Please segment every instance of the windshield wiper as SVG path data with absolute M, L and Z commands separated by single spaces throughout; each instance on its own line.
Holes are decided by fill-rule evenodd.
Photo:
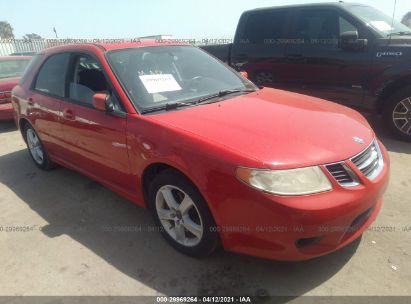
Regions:
M 200 104 L 215 98 L 219 97 L 223 97 L 227 95 L 238 93 L 243 93 L 254 92 L 257 90 L 253 89 L 234 89 L 230 90 L 223 90 L 218 92 L 218 93 L 203 97 L 199 99 L 194 103 L 199 104 Z
M 167 111 L 174 110 L 180 107 L 187 106 L 192 106 L 196 103 L 192 102 L 188 103 L 184 102 L 174 102 L 172 103 L 167 103 L 163 105 L 157 107 L 153 107 L 145 109 L 140 112 L 143 114 L 150 113 L 158 111 Z
M 388 36 L 398 35 L 401 36 L 407 35 L 411 35 L 411 31 L 401 31 L 397 32 L 389 33 Z
M 257 91 L 254 89 L 234 89 L 232 90 L 223 90 L 218 92 L 218 93 L 206 96 L 194 101 L 190 102 L 179 102 L 167 103 L 160 106 L 148 108 L 141 111 L 142 114 L 150 113 L 160 111 L 167 111 L 174 110 L 180 107 L 189 106 L 194 106 L 198 104 L 201 104 L 212 99 L 225 96 L 230 94 L 239 93 L 244 93 Z

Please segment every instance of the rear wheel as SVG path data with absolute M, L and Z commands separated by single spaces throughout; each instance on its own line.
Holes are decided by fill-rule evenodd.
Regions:
M 54 163 L 50 160 L 46 151 L 38 135 L 31 125 L 26 124 L 23 129 L 23 133 L 27 144 L 30 155 L 37 167 L 43 170 L 49 170 L 54 167 Z
M 204 256 L 213 252 L 217 246 L 218 242 L 218 235 L 214 228 L 214 221 L 205 201 L 195 186 L 183 175 L 173 170 L 168 169 L 156 176 L 150 185 L 148 194 L 150 207 L 157 225 L 165 239 L 176 249 L 185 254 L 193 256 Z
M 408 86 L 401 89 L 387 100 L 386 104 L 384 108 L 384 119 L 387 126 L 396 137 L 402 140 L 409 141 L 411 142 L 411 86 Z

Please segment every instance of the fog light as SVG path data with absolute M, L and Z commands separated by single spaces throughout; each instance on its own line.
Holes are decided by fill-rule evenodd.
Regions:
M 318 236 L 320 237 L 304 238 L 300 239 L 296 241 L 296 246 L 297 248 L 301 248 L 313 245 L 319 242 L 322 238 L 322 236 Z

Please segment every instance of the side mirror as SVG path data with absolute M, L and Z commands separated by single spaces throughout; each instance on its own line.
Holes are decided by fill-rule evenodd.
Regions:
M 93 107 L 98 110 L 108 112 L 112 112 L 114 109 L 113 105 L 110 102 L 110 95 L 103 93 L 97 93 L 93 95 Z
M 369 40 L 365 39 L 359 39 L 359 36 L 358 31 L 346 31 L 348 32 L 343 32 L 340 36 L 340 40 L 339 47 L 344 50 L 354 50 L 352 51 L 359 50 L 363 50 L 366 46 Z
M 240 71 L 239 73 L 245 78 L 249 79 L 249 77 L 248 72 L 244 71 Z

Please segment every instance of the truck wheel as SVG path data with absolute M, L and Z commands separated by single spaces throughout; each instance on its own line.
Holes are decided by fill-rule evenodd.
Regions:
M 30 124 L 26 124 L 23 129 L 23 135 L 26 142 L 31 157 L 37 167 L 43 170 L 50 170 L 56 166 L 50 159 L 47 152 L 44 147 L 37 133 Z
M 214 221 L 205 201 L 195 186 L 184 176 L 174 170 L 168 169 L 156 176 L 149 187 L 148 197 L 149 201 L 149 206 L 153 214 L 156 223 L 165 239 L 175 248 L 181 252 L 188 255 L 198 257 L 211 254 L 216 248 L 218 243 L 218 234 L 216 231 Z
M 401 89 L 390 97 L 387 101 L 384 107 L 383 112 L 384 119 L 385 123 L 392 133 L 398 138 L 402 140 L 411 142 L 411 86 L 408 86 Z

